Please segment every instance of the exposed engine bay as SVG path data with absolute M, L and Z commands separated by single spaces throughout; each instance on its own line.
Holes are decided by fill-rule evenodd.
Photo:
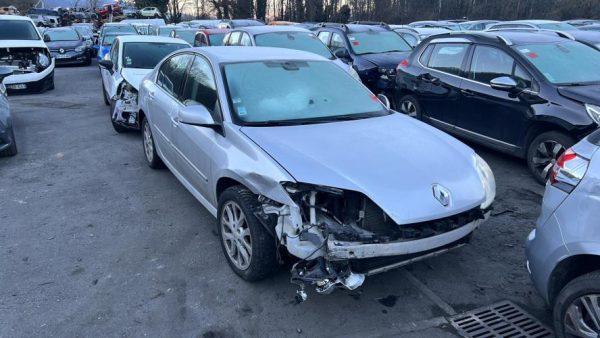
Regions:
M 35 72 L 41 72 L 49 66 L 51 62 L 51 58 L 47 49 L 39 47 L 20 47 L 18 48 L 0 48 L 0 66 L 13 69 L 13 74 L 25 74 Z
M 327 187 L 302 184 L 286 184 L 285 188 L 295 205 L 284 205 L 261 196 L 259 200 L 263 208 L 255 213 L 257 217 L 276 239 L 278 247 L 285 246 L 290 254 L 300 259 L 293 267 L 291 281 L 301 287 L 296 296 L 298 301 L 304 301 L 307 296 L 304 290 L 307 285 L 314 285 L 318 293 L 325 294 L 333 292 L 335 288 L 343 288 L 353 290 L 361 286 L 367 276 L 438 254 L 463 245 L 469 240 L 469 235 L 489 214 L 489 210 L 484 210 L 478 207 L 449 217 L 420 223 L 398 225 L 379 207 L 362 193 Z M 439 241 L 438 236 L 453 232 L 453 236 Z
M 111 99 L 115 100 L 115 108 L 112 113 L 112 120 L 116 123 L 121 124 L 125 126 L 134 128 L 138 127 L 138 121 L 137 117 L 138 113 L 138 93 L 135 88 L 126 82 L 123 82 L 117 91 L 116 95 Z

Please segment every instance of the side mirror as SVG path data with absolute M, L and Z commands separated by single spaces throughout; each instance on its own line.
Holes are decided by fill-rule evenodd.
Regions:
M 517 88 L 517 84 L 515 80 L 510 77 L 506 76 L 501 76 L 503 77 L 498 77 L 491 80 L 490 83 L 491 88 L 498 90 L 511 92 L 516 90 Z
M 350 57 L 348 50 L 345 48 L 339 48 L 334 51 L 334 55 L 338 58 L 343 60 L 347 60 L 351 58 Z
M 50 36 L 49 36 L 46 34 L 44 34 L 43 39 L 44 42 L 51 42 L 51 40 Z
M 13 74 L 13 72 L 11 68 L 5 67 L 0 67 L 0 83 L 2 83 L 4 79 L 5 78 Z
M 185 124 L 196 126 L 209 128 L 214 129 L 220 129 L 220 125 L 215 122 L 210 112 L 202 105 L 197 104 L 184 107 L 178 113 L 178 119 L 180 123 Z
M 384 105 L 389 111 L 391 105 L 389 100 L 386 96 L 382 94 L 378 94 L 377 97 Z
M 114 65 L 112 61 L 110 60 L 100 60 L 99 62 L 99 66 L 108 70 L 112 73 L 112 72 Z

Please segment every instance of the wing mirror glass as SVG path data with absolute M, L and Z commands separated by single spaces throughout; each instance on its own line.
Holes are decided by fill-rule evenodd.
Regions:
M 2 83 L 4 79 L 5 78 L 11 75 L 12 75 L 13 72 L 11 68 L 5 67 L 0 67 L 0 83 Z
M 491 80 L 490 83 L 491 88 L 498 90 L 512 92 L 510 91 L 515 91 L 517 88 L 517 82 L 513 79 L 511 77 L 505 76 L 501 76 L 503 77 L 498 77 Z
M 184 107 L 178 113 L 178 119 L 180 123 L 196 126 L 217 129 L 221 126 L 215 122 L 210 112 L 202 105 L 197 104 Z

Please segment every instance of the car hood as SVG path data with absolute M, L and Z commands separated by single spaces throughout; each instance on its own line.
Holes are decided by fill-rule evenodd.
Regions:
M 600 105 L 600 85 L 589 85 L 587 86 L 566 86 L 558 88 L 558 92 L 563 96 L 570 99 L 583 103 L 588 103 L 598 105 Z
M 49 49 L 54 50 L 56 50 L 60 48 L 71 49 L 75 48 L 83 44 L 83 42 L 78 40 L 76 41 L 62 41 L 48 42 L 46 43 Z
M 265 127 L 242 127 L 241 131 L 266 152 L 299 182 L 333 187 L 361 192 L 379 206 L 398 224 L 408 224 L 446 217 L 481 205 L 485 198 L 482 182 L 475 167 L 474 152 L 468 147 L 447 134 L 406 116 L 397 113 L 386 116 L 353 121 L 293 126 Z M 433 196 L 433 184 L 439 184 L 449 190 L 451 197 L 450 205 L 446 208 Z
M 389 69 L 395 69 L 400 62 L 405 59 L 409 56 L 410 52 L 390 52 L 386 53 L 372 54 L 361 55 L 362 58 L 367 61 L 380 68 Z
M 127 68 L 123 68 L 121 72 L 122 77 L 126 81 L 131 85 L 137 90 L 139 90 L 139 87 L 144 77 L 151 72 L 152 72 L 152 69 L 147 69 Z
M 13 48 L 28 47 L 47 48 L 46 44 L 41 40 L 0 40 L 0 48 Z

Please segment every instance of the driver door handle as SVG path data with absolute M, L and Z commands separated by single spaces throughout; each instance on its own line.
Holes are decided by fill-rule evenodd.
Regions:
M 473 91 L 466 89 L 461 89 L 461 92 L 463 96 L 467 97 L 471 97 L 475 96 L 475 93 Z

